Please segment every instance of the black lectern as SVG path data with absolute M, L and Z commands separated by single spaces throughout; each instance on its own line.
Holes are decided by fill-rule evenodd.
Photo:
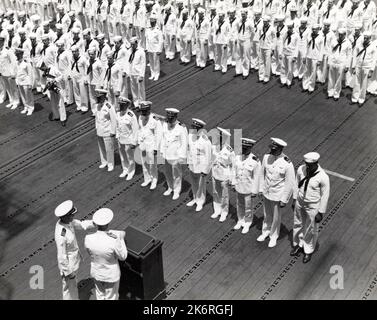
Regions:
M 140 230 L 132 226 L 128 226 L 125 230 L 126 234 L 125 238 L 128 254 L 126 261 L 122 262 L 120 260 L 121 275 L 119 291 L 119 295 L 120 299 L 140 299 L 147 300 L 162 299 L 165 295 L 165 287 L 163 271 L 162 246 L 163 242 Z

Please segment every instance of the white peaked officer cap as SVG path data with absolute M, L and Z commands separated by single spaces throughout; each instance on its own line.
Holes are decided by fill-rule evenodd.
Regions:
M 100 226 L 104 226 L 109 224 L 112 220 L 114 215 L 112 210 L 107 208 L 101 208 L 94 213 L 93 217 L 93 221 L 96 225 Z
M 87 35 L 87 34 L 91 33 L 91 29 L 89 28 L 87 28 L 83 30 L 82 33 L 83 35 Z
M 206 124 L 207 123 L 202 120 L 197 118 L 192 118 L 192 123 L 199 126 L 204 127 Z
M 74 206 L 72 201 L 70 200 L 66 200 L 57 206 L 55 210 L 55 215 L 56 217 L 60 217 L 64 216 L 68 214 L 74 214 L 78 211 L 77 210 Z
M 108 51 L 110 52 L 106 53 L 106 57 L 108 58 L 112 58 L 114 54 L 112 51 Z
M 217 10 L 217 8 L 215 4 L 211 4 L 209 7 L 210 10 Z
M 141 101 L 140 103 L 140 107 L 141 111 L 143 109 L 147 109 L 151 108 L 152 104 L 152 102 L 150 101 Z
M 218 11 L 218 16 L 225 16 L 225 11 L 221 10 Z
M 226 136 L 230 137 L 231 135 L 231 133 L 227 130 L 220 127 L 217 127 L 217 128 L 220 132 Z
M 165 108 L 166 112 L 169 113 L 178 114 L 180 111 L 178 109 L 174 108 Z
M 131 102 L 127 97 L 121 96 L 120 95 L 118 102 L 119 100 L 119 104 L 124 104 L 131 103 Z
M 240 10 L 241 14 L 247 14 L 248 13 L 248 9 L 246 8 L 241 8 Z
M 241 138 L 241 142 L 243 146 L 253 146 L 256 142 L 255 140 L 248 138 Z
M 36 39 L 37 35 L 36 37 L 36 33 L 31 33 L 30 35 L 29 33 L 29 38 L 32 39 Z
M 205 9 L 203 7 L 199 7 L 198 10 L 199 13 L 205 13 Z
M 165 10 L 167 10 L 171 9 L 171 5 L 170 4 L 166 4 L 164 7 Z M 178 1 L 177 2 L 178 4 Z
M 286 147 L 287 145 L 287 144 L 284 140 L 277 138 L 273 138 L 272 136 L 271 141 L 274 143 L 282 147 Z
M 151 20 L 155 20 L 156 22 L 157 18 L 157 15 L 154 13 L 152 13 L 149 19 Z
M 261 9 L 257 8 L 254 10 L 254 15 L 258 15 L 262 14 L 262 13 Z
M 104 89 L 95 89 L 96 96 L 100 96 L 108 94 L 108 91 Z
M 236 8 L 232 6 L 233 7 L 229 7 L 227 11 L 230 13 L 236 12 Z
M 306 154 L 302 157 L 304 157 L 304 161 L 307 163 L 314 163 L 318 162 L 318 161 L 320 158 L 320 154 L 316 152 L 310 152 Z
M 14 26 L 12 25 L 8 25 L 6 28 L 7 31 L 11 31 L 14 30 Z
M 13 10 L 9 9 L 8 11 L 7 9 L 6 15 L 9 16 L 14 15 L 15 12 Z
M 75 11 L 73 10 L 72 10 L 68 12 L 68 16 L 71 17 L 75 15 Z
M 64 5 L 60 4 L 57 5 L 57 10 L 64 10 L 65 9 Z
M 312 25 L 312 29 L 320 29 L 320 25 L 316 23 Z

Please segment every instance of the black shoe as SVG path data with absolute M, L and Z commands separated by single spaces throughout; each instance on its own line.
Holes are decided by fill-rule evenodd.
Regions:
M 340 99 L 338 98 L 334 98 L 334 101 L 338 101 Z
M 258 80 L 257 83 L 262 83 L 264 81 L 262 80 Z
M 81 112 L 81 110 L 77 109 L 74 111 L 77 113 Z
M 282 87 L 286 86 L 286 84 L 282 84 L 281 82 L 280 87 L 280 88 L 284 88 Z
M 203 69 L 204 71 L 205 67 L 200 67 L 202 71 Z
M 352 101 L 348 104 L 350 105 L 354 105 L 358 103 L 356 102 L 355 102 Z
M 311 259 L 311 255 L 313 254 L 305 254 L 303 258 L 303 262 L 304 264 L 309 262 Z
M 81 111 L 82 116 L 83 115 L 87 113 L 89 111 L 87 110 L 85 111 Z
M 66 119 L 65 121 L 61 121 L 61 124 L 64 128 L 66 125 Z
M 239 77 L 243 74 L 236 74 L 232 77 L 237 78 L 235 77 Z
M 291 256 L 300 256 L 301 252 L 302 252 L 302 248 L 300 246 L 296 246 L 291 250 L 290 255 Z
M 287 89 L 291 89 L 291 85 L 292 87 L 291 83 L 290 85 L 287 85 Z
M 306 89 L 302 89 L 301 92 L 303 93 L 307 91 Z
M 334 97 L 327 96 L 326 99 L 328 100 Z
M 245 80 L 249 77 L 247 76 L 243 76 L 242 79 Z
M 358 106 L 361 107 L 365 104 L 363 103 L 358 103 Z
M 310 95 L 315 91 L 308 91 L 308 94 Z

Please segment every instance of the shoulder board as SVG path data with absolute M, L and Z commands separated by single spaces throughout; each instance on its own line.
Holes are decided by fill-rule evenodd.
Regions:
M 126 113 L 131 116 L 132 117 L 133 117 L 133 113 L 129 111 Z
M 117 237 L 117 236 L 109 231 L 106 233 L 109 237 L 116 239 Z
M 66 234 L 66 229 L 64 228 L 62 228 L 61 235 L 62 236 L 64 237 Z
M 112 107 L 110 103 L 106 102 L 105 105 L 110 109 Z
M 289 163 L 292 161 L 286 156 L 284 156 L 284 160 L 288 162 Z

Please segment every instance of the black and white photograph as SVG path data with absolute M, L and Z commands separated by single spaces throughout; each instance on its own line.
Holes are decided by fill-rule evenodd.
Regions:
M 270 300 L 377 300 L 377 0 L 0 0 L 0 300 L 56 301 L 67 300 L 123 300 L 123 304 L 143 303 L 130 319 L 140 316 L 177 318 L 184 315 L 246 319 L 238 316 L 237 301 Z

